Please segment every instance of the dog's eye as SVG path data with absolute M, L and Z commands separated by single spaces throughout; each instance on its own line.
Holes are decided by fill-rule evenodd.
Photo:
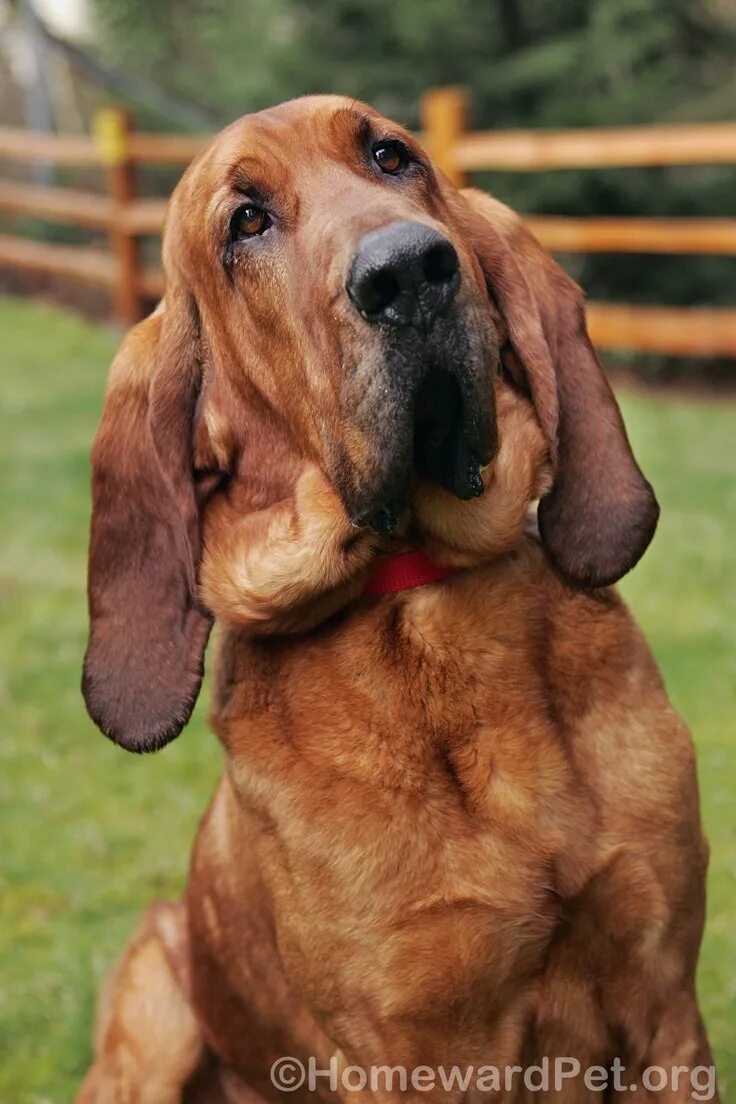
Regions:
M 271 220 L 267 212 L 261 207 L 253 203 L 249 203 L 239 208 L 235 213 L 231 222 L 231 236 L 233 241 L 252 237 L 262 234 L 271 224 Z
M 409 154 L 405 146 L 400 141 L 383 141 L 374 145 L 372 151 L 373 158 L 381 171 L 387 174 L 394 175 L 403 170 L 409 162 Z

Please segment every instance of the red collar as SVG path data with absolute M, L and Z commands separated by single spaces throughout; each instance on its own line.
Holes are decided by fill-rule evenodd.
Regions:
M 439 564 L 431 560 L 423 551 L 413 550 L 386 556 L 378 560 L 364 587 L 363 596 L 376 597 L 441 581 L 456 572 L 455 568 Z

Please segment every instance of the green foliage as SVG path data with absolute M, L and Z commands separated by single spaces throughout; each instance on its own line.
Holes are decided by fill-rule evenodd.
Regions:
M 141 73 L 210 110 L 223 121 L 296 95 L 315 91 L 339 92 L 367 100 L 409 124 L 416 124 L 418 98 L 427 87 L 460 82 L 472 90 L 476 128 L 553 127 L 720 120 L 733 117 L 736 89 L 736 7 L 718 0 L 486 0 L 326 0 L 128 0 L 96 0 L 101 48 L 129 71 Z M 732 168 L 689 167 L 642 170 L 487 174 L 478 181 L 520 211 L 578 215 L 736 216 L 736 175 Z M 592 298 L 680 305 L 731 303 L 736 264 L 731 258 L 612 255 L 567 258 L 567 266 Z
M 479 126 L 553 126 L 640 122 L 679 118 L 717 118 L 731 115 L 736 78 L 733 68 L 736 21 L 727 21 L 728 7 L 697 0 L 495 0 L 479 5 L 476 0 L 287 0 L 165 0 L 96 0 L 101 42 L 116 60 L 228 118 L 305 92 L 332 91 L 364 98 L 408 121 L 415 120 L 417 98 L 426 87 L 446 83 L 465 83 L 473 90 Z
M 12 1104 L 67 1104 L 89 1059 L 90 1020 L 96 991 L 144 905 L 156 897 L 177 895 L 183 883 L 192 839 L 221 763 L 219 747 L 204 725 L 205 701 L 181 738 L 157 757 L 129 757 L 102 738 L 86 717 L 78 687 L 86 631 L 85 558 L 89 504 L 87 455 L 100 407 L 106 369 L 118 337 L 64 312 L 26 301 L 0 298 L 5 372 L 0 397 L 0 494 L 2 618 L 0 622 L 0 806 L 4 812 L 0 863 L 0 1100 Z M 698 747 L 705 822 L 712 844 L 709 915 L 701 965 L 701 995 L 725 1090 L 736 1085 L 733 1025 L 736 1014 L 736 835 L 734 738 L 736 645 L 731 611 L 736 605 L 736 455 L 736 406 L 664 400 L 628 394 L 622 403 L 637 454 L 658 491 L 664 513 L 654 546 L 623 588 L 656 651 L 674 703 L 693 727 Z

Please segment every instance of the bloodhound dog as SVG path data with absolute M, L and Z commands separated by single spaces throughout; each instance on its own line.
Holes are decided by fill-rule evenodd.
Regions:
M 452 187 L 411 134 L 363 104 L 316 95 L 245 117 L 226 129 L 186 172 L 171 199 L 164 238 L 165 300 L 126 337 L 112 367 L 93 457 L 93 509 L 89 571 L 90 636 L 82 685 L 90 714 L 105 735 L 130 752 L 153 752 L 180 734 L 198 696 L 209 633 L 216 623 L 211 724 L 225 749 L 227 767 L 198 832 L 183 900 L 151 906 L 106 986 L 97 1013 L 93 1064 L 77 1099 L 85 1104 L 205 1104 L 308 1099 L 522 1101 L 539 1098 L 523 1080 L 480 1086 L 357 1083 L 352 1068 L 527 1067 L 561 1057 L 587 1068 L 623 1063 L 630 1092 L 571 1077 L 541 1100 L 704 1100 L 673 1069 L 712 1065 L 694 987 L 703 922 L 706 863 L 691 736 L 671 707 L 650 650 L 612 584 L 636 564 L 652 538 L 658 517 L 656 498 L 633 457 L 617 406 L 587 336 L 582 294 L 507 207 L 483 194 Z M 275 1083 L 271 1068 L 285 1055 L 333 1074 L 300 1087 Z M 667 1070 L 667 1084 L 645 1087 L 648 1067 Z

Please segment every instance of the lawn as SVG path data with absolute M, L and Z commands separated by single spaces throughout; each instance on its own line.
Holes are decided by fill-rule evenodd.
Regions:
M 141 907 L 153 897 L 178 893 L 185 874 L 190 842 L 221 762 L 218 745 L 205 729 L 206 699 L 182 738 L 157 757 L 141 759 L 121 753 L 98 735 L 86 717 L 77 686 L 85 637 L 85 550 L 88 519 L 87 454 L 99 410 L 106 369 L 117 340 L 114 333 L 47 306 L 0 297 L 4 371 L 0 399 L 0 446 L 4 476 L 0 489 L 2 619 L 0 623 L 0 807 L 3 813 L 0 858 L 0 1101 L 4 1104 L 67 1104 L 89 1058 L 88 1036 L 94 993 Z M 719 1062 L 722 1085 L 736 1091 L 736 759 L 736 404 L 628 394 L 620 396 L 635 447 L 659 494 L 664 513 L 655 545 L 623 587 L 654 647 L 674 701 L 693 728 L 698 746 L 705 819 L 712 846 L 708 923 L 700 975 L 702 1003 Z

